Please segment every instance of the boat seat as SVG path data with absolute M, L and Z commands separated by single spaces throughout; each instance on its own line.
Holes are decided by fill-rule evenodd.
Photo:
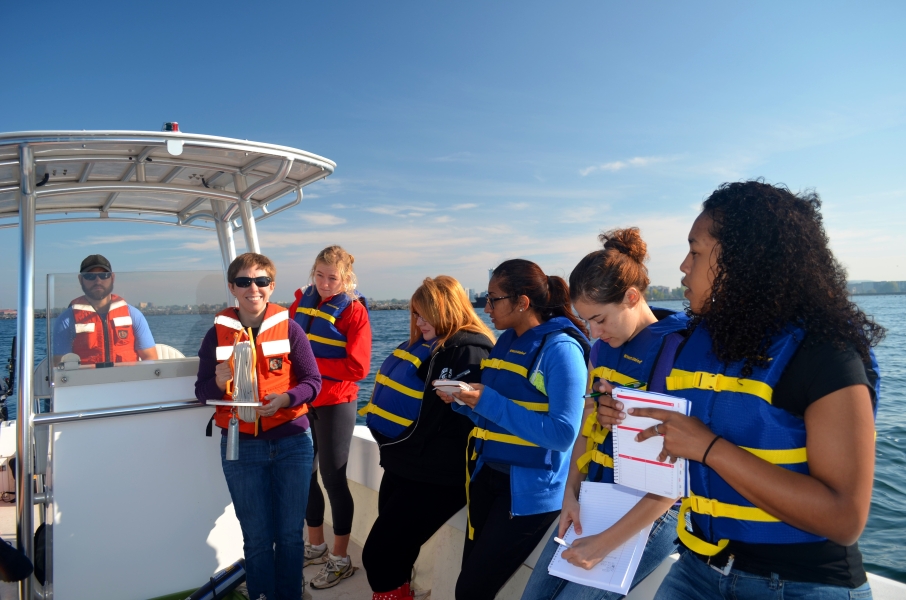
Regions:
M 159 360 L 163 360 L 185 358 L 185 355 L 174 347 L 164 344 L 156 343 L 156 348 Z

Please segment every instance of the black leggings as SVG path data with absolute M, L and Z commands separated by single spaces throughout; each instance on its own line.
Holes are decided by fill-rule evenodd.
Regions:
M 315 416 L 310 420 L 315 454 L 306 517 L 306 522 L 310 528 L 323 526 L 325 507 L 324 497 L 318 482 L 317 473 L 319 469 L 332 511 L 334 536 L 350 535 L 353 520 L 354 506 L 346 476 L 346 469 L 356 417 L 356 402 L 348 402 L 340 404 L 314 408 Z
M 379 514 L 369 534 L 362 553 L 362 560 L 371 589 L 377 593 L 389 592 L 398 588 L 410 580 L 412 569 L 419 555 L 421 547 L 445 522 L 465 505 L 465 489 L 463 484 L 452 486 L 440 485 L 417 482 L 385 471 L 381 482 L 378 503 Z
M 474 539 L 469 541 L 467 533 L 464 547 L 462 567 L 456 586 L 455 596 L 457 600 L 492 600 L 512 575 L 527 558 L 543 538 L 551 524 L 559 516 L 559 511 L 523 516 L 511 516 L 511 501 L 510 476 L 485 465 L 470 484 L 470 517 L 474 532 Z

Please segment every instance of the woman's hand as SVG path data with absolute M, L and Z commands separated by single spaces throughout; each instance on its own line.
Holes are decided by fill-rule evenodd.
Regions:
M 471 408 L 475 407 L 479 401 L 484 387 L 481 383 L 471 383 L 470 385 L 474 390 L 456 392 L 451 395 L 438 389 L 437 393 L 441 400 L 448 404 L 450 404 L 456 400 L 460 400 Z
M 685 458 L 700 462 L 709 445 L 715 439 L 715 434 L 697 418 L 687 416 L 671 411 L 653 408 L 633 408 L 628 411 L 634 416 L 651 418 L 662 422 L 646 429 L 637 434 L 636 441 L 640 442 L 655 436 L 661 435 L 664 439 L 663 449 L 657 460 L 665 463 L 669 456 L 671 464 L 675 462 L 677 458 Z
M 256 407 L 255 410 L 260 417 L 272 417 L 276 413 L 278 409 L 287 407 L 291 400 L 289 394 L 285 393 L 281 394 L 267 394 L 264 399 L 267 403 L 262 406 Z
M 623 411 L 623 404 L 615 399 L 610 395 L 615 386 L 604 380 L 598 380 L 592 387 L 592 391 L 604 394 L 595 398 L 597 402 L 597 418 L 598 422 L 604 429 L 611 430 L 613 425 L 621 424 L 626 415 Z
M 571 543 L 571 548 L 565 549 L 562 554 L 562 558 L 571 564 L 584 569 L 588 570 L 592 568 L 596 565 L 613 550 L 617 547 L 612 541 L 605 531 L 599 534 L 577 539 Z
M 571 523 L 577 535 L 581 535 L 582 531 L 581 524 L 579 518 L 579 502 L 573 490 L 567 485 L 564 495 L 559 521 L 558 536 L 562 538 L 566 533 Z
M 218 364 L 215 368 L 215 382 L 218 388 L 225 391 L 227 382 L 232 379 L 232 374 L 229 361 L 225 361 Z

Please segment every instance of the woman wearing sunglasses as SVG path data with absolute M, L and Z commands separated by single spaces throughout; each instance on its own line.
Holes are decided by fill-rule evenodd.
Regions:
M 347 549 L 352 526 L 354 507 L 346 476 L 346 468 L 356 417 L 357 382 L 367 376 L 370 367 L 371 331 L 365 299 L 356 291 L 356 278 L 353 269 L 354 257 L 339 246 L 330 246 L 318 253 L 310 273 L 310 286 L 296 291 L 290 314 L 308 335 L 322 378 L 322 389 L 313 404 L 312 430 L 315 450 L 315 468 L 312 474 L 306 518 L 309 538 L 305 548 L 305 565 L 325 564 L 320 573 L 312 579 L 312 588 L 331 588 L 355 573 Z M 333 551 L 328 550 L 323 531 L 325 503 L 317 475 L 319 469 L 331 505 L 334 538 Z
M 584 325 L 572 313 L 567 284 L 562 278 L 545 275 L 537 264 L 516 258 L 502 263 L 492 273 L 485 310 L 498 330 L 504 331 L 487 360 L 482 361 L 482 378 L 475 390 L 438 395 L 448 404 L 460 399 L 463 405 L 453 404 L 453 409 L 470 417 L 475 426 L 469 436 L 475 440 L 472 456 L 478 458 L 468 484 L 469 522 L 464 549 L 462 568 L 456 587 L 457 600 L 492 599 L 542 539 L 560 511 L 573 444 L 579 432 L 584 404 L 589 346 Z
M 229 266 L 227 276 L 230 291 L 237 300 L 239 308 L 229 307 L 215 317 L 215 325 L 207 333 L 199 350 L 199 368 L 195 387 L 196 397 L 202 400 L 232 398 L 225 392 L 232 377 L 230 358 L 236 336 L 252 341 L 257 352 L 256 369 L 259 399 L 264 404 L 256 409 L 256 422 L 240 421 L 238 460 L 226 460 L 226 432 L 231 416 L 230 408 L 218 405 L 213 421 L 224 430 L 221 445 L 222 467 L 243 536 L 249 598 L 300 598 L 302 593 L 303 527 L 313 455 L 312 443 L 308 432 L 307 406 L 321 390 L 321 380 L 312 350 L 302 329 L 290 319 L 286 309 L 269 302 L 275 286 L 276 269 L 270 259 L 260 254 L 246 253 L 236 258 Z
M 410 576 L 421 547 L 445 522 L 465 505 L 463 449 L 472 426 L 470 418 L 451 411 L 440 399 L 430 383 L 438 379 L 452 379 L 472 383 L 480 381 L 480 365 L 494 345 L 494 335 L 476 314 L 458 280 L 448 276 L 425 279 L 410 300 L 410 336 L 383 363 L 378 373 L 371 401 L 359 414 L 367 415 L 367 424 L 380 448 L 381 464 L 384 469 L 379 495 L 378 514 L 364 547 L 362 557 L 375 600 L 411 599 Z
M 570 293 L 576 313 L 588 324 L 592 337 L 597 339 L 591 351 L 589 379 L 592 385 L 601 381 L 664 393 L 666 378 L 688 322 L 685 315 L 649 306 L 643 295 L 648 286 L 647 247 L 636 227 L 600 234 L 603 249 L 587 254 L 570 274 Z M 578 499 L 582 480 L 614 484 L 612 437 L 608 430 L 598 425 L 594 399 L 587 399 L 583 429 L 574 446 L 558 529 L 545 546 L 523 594 L 522 600 L 619 600 L 621 594 L 581 585 L 549 574 L 546 569 L 558 547 L 553 536 L 563 537 L 571 523 L 578 535 L 582 535 Z M 651 526 L 647 545 L 632 583 L 634 587 L 675 551 L 677 512 L 669 509 L 676 499 L 649 494 L 613 526 L 600 534 L 580 537 L 561 556 L 570 563 L 589 570 L 645 527 Z

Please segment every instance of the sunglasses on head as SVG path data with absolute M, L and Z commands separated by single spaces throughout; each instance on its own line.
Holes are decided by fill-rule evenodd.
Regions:
M 97 279 L 106 280 L 112 276 L 112 272 L 94 272 L 90 273 L 84 273 L 80 274 L 82 279 L 88 281 L 93 281 Z
M 254 278 L 248 277 L 236 277 L 233 282 L 237 287 L 244 288 L 250 287 L 253 281 L 257 287 L 261 288 L 268 287 L 274 281 L 269 277 L 263 276 Z

